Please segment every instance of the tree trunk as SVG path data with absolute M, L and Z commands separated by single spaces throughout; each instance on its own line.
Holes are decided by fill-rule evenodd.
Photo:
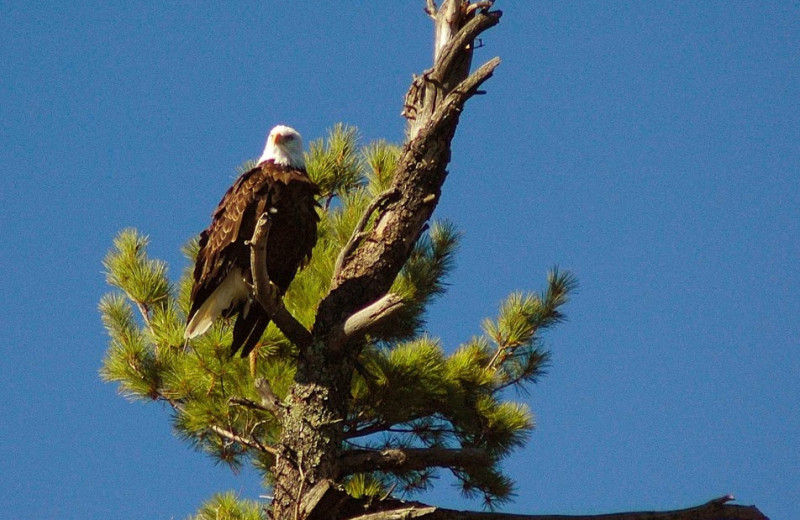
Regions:
M 301 519 L 306 517 L 299 512 L 303 499 L 313 485 L 326 479 L 337 480 L 340 472 L 339 467 L 342 439 L 342 423 L 346 415 L 352 372 L 352 363 L 340 356 L 334 357 L 324 349 L 324 345 L 317 343 L 304 354 L 304 358 L 298 365 L 298 372 L 287 403 L 288 407 L 283 418 L 283 427 L 280 446 L 282 450 L 275 464 L 274 500 L 272 506 L 272 517 L 276 519 Z
M 433 68 L 414 79 L 403 112 L 409 121 L 408 134 L 394 177 L 392 188 L 374 202 L 361 228 L 356 229 L 337 266 L 329 293 L 319 306 L 310 347 L 302 345 L 295 382 L 285 403 L 279 452 L 274 469 L 274 497 L 270 514 L 276 520 L 304 520 L 315 509 L 308 504 L 307 494 L 322 482 L 337 481 L 341 474 L 343 425 L 347 415 L 354 362 L 361 348 L 359 337 L 347 335 L 347 320 L 366 307 L 384 298 L 437 205 L 450 156 L 450 145 L 464 104 L 490 76 L 500 60 L 495 58 L 468 77 L 474 40 L 482 32 L 498 23 L 502 12 L 489 10 L 491 3 L 471 4 L 466 0 L 446 0 L 437 11 L 433 2 L 428 2 L 429 12 L 436 21 L 435 63 Z M 275 320 L 286 333 L 281 320 Z

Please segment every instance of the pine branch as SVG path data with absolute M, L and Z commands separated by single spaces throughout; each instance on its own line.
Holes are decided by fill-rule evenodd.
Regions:
M 394 426 L 413 422 L 427 417 L 431 417 L 436 414 L 426 413 L 419 414 L 415 414 L 400 421 L 380 421 L 372 424 L 366 425 L 359 429 L 351 422 L 347 431 L 345 431 L 343 438 L 348 439 L 356 438 L 371 435 L 377 433 L 388 431 Z
M 485 333 L 496 345 L 495 352 L 485 366 L 487 370 L 498 374 L 497 391 L 516 384 L 520 389 L 523 382 L 534 380 L 540 374 L 549 357 L 548 353 L 540 347 L 541 343 L 539 333 L 564 320 L 564 316 L 560 309 L 568 300 L 570 293 L 578 286 L 574 276 L 568 272 L 559 272 L 558 268 L 554 268 L 548 275 L 548 289 L 539 295 L 512 293 L 501 306 L 498 318 L 494 320 L 486 320 L 483 326 Z
M 136 304 L 142 318 L 142 319 L 150 333 L 155 339 L 155 333 L 150 320 L 149 310 L 146 304 L 142 302 L 136 301 Z
M 240 499 L 236 492 L 231 491 L 217 494 L 203 504 L 196 515 L 188 518 L 188 520 L 266 520 L 266 516 L 263 513 L 263 504 L 257 501 Z
M 279 456 L 279 450 L 269 445 L 264 444 L 257 439 L 253 437 L 241 435 L 215 424 L 208 424 L 202 428 L 212 431 L 221 437 L 239 444 L 242 446 L 253 449 L 260 452 L 277 457 Z M 161 392 L 158 398 L 168 403 L 174 409 L 176 413 L 185 416 L 187 413 L 186 406 L 182 403 L 168 397 Z M 246 399 L 238 398 L 232 398 L 228 400 L 228 404 L 237 404 L 249 407 L 272 412 L 268 407 L 259 405 Z M 276 416 L 278 412 L 273 412 Z
M 395 169 L 400 152 L 400 146 L 389 144 L 384 140 L 378 140 L 367 145 L 362 151 L 364 162 L 369 169 L 366 174 L 367 184 L 367 188 L 370 194 L 377 196 L 389 188 L 392 181 L 392 175 Z
M 238 398 L 229 398 L 228 402 L 230 405 L 234 405 L 261 411 L 269 412 L 273 414 L 273 415 L 277 415 L 279 408 L 270 405 L 266 405 L 255 402 L 249 399 L 243 398 Z
M 213 424 L 209 425 L 209 429 L 222 437 L 242 445 L 277 457 L 279 455 L 279 451 L 271 446 L 265 445 L 255 439 L 244 437 L 221 427 Z
M 163 305 L 170 296 L 170 285 L 166 277 L 167 265 L 162 261 L 150 259 L 147 255 L 148 237 L 142 235 L 134 229 L 125 229 L 117 235 L 114 241 L 114 249 L 107 254 L 103 262 L 106 272 L 106 278 L 108 283 L 123 290 L 130 300 L 135 303 L 144 323 L 155 340 L 156 335 L 151 322 L 151 309 L 157 305 Z
M 344 439 L 354 439 L 383 432 L 412 433 L 419 431 L 434 431 L 445 433 L 456 433 L 456 430 L 452 428 L 418 428 L 411 426 L 407 429 L 395 428 L 403 424 L 410 424 L 423 419 L 435 419 L 441 422 L 449 422 L 447 418 L 443 417 L 437 412 L 426 412 L 412 415 L 397 421 L 379 421 L 366 424 L 360 428 L 357 428 L 358 420 L 348 421 L 347 428 L 344 433 Z
M 356 152 L 359 138 L 357 129 L 351 126 L 338 123 L 328 132 L 327 140 L 320 139 L 310 142 L 309 151 L 306 155 L 308 172 L 313 181 L 318 185 L 323 201 L 323 207 L 327 210 L 335 197 L 351 192 L 364 183 L 362 156 Z

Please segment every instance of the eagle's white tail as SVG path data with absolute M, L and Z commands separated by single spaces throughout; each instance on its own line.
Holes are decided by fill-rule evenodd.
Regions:
M 219 316 L 234 304 L 248 297 L 248 287 L 243 278 L 239 269 L 234 269 L 206 300 L 194 314 L 188 323 L 184 335 L 184 339 L 192 339 L 205 333 Z

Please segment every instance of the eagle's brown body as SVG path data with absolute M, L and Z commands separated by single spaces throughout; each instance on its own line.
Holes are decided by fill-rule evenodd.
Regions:
M 213 319 L 220 315 L 228 317 L 238 313 L 234 329 L 231 356 L 241 348 L 243 358 L 253 349 L 271 320 L 260 305 L 253 300 L 251 289 L 252 282 L 250 247 L 245 242 L 251 239 L 257 221 L 262 213 L 268 212 L 271 218 L 271 226 L 267 242 L 267 271 L 271 281 L 277 286 L 281 294 L 285 293 L 300 267 L 309 259 L 317 239 L 317 224 L 319 220 L 316 199 L 318 189 L 302 167 L 283 166 L 269 159 L 243 174 L 224 195 L 213 215 L 211 225 L 201 233 L 191 296 L 192 303 L 188 318 L 186 337 L 194 337 L 205 332 Z

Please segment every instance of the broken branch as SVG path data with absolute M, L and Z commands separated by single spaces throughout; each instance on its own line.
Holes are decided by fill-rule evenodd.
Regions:
M 400 310 L 404 305 L 402 297 L 393 293 L 388 293 L 378 300 L 350 316 L 341 327 L 335 330 L 329 344 L 332 350 L 339 350 L 342 346 L 352 339 L 363 336 L 379 324 Z

